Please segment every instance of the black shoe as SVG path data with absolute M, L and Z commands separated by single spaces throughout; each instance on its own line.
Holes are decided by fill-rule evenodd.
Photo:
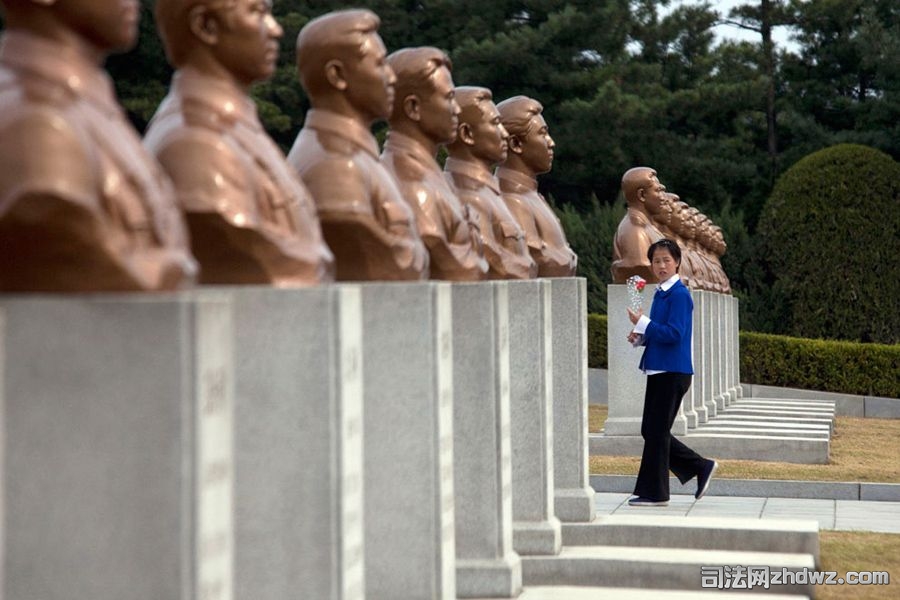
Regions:
M 697 476 L 697 481 L 698 485 L 696 494 L 695 495 L 695 499 L 699 500 L 705 495 L 708 490 L 710 482 L 714 474 L 718 467 L 718 463 L 713 460 L 707 468 Z
M 639 497 L 635 496 L 628 500 L 629 506 L 646 506 L 650 507 L 655 506 L 668 506 L 669 502 L 666 500 L 659 501 L 643 497 Z

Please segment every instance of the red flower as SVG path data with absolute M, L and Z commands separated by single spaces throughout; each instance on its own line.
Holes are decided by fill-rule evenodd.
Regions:
M 643 290 L 646 284 L 645 280 L 642 279 L 637 281 L 635 286 L 636 290 L 640 292 L 641 291 Z

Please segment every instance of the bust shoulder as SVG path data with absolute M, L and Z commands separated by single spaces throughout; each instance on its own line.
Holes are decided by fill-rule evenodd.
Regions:
M 73 116 L 65 103 L 51 102 L 15 102 L 8 94 L 0 94 L 0 163 L 4 168 L 0 170 L 0 199 L 8 200 L 8 196 L 38 193 L 48 193 L 85 204 L 96 205 L 99 193 L 98 159 L 90 133 Z

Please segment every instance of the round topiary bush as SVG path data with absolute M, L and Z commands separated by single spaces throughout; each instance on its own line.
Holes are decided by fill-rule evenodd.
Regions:
M 860 145 L 842 144 L 816 152 L 799 161 L 780 177 L 762 212 L 758 229 L 761 239 L 762 257 L 772 277 L 772 309 L 781 315 L 781 333 L 808 338 L 829 338 L 893 344 L 900 343 L 900 163 L 880 151 Z

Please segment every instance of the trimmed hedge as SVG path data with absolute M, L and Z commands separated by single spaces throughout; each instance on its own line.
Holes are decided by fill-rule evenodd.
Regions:
M 900 292 L 900 266 L 897 237 L 900 226 L 900 164 L 890 156 L 873 148 L 850 144 L 842 144 L 815 152 L 796 163 L 779 178 L 761 214 L 757 231 L 761 245 L 758 254 L 772 279 L 764 292 L 774 326 L 768 332 L 810 339 L 822 338 L 888 344 L 900 344 L 900 313 L 897 302 Z
M 607 355 L 607 315 L 588 314 L 588 366 L 591 368 L 600 368 L 604 369 L 608 368 Z
M 748 383 L 862 395 L 900 398 L 900 345 L 865 344 L 852 342 L 808 339 L 741 331 L 740 336 L 740 364 L 742 381 Z M 607 316 L 588 314 L 588 365 L 592 368 L 608 368 L 607 355 Z
M 853 394 L 900 398 L 900 345 L 866 344 L 852 342 L 795 338 L 784 336 L 751 332 L 740 332 L 740 358 L 741 378 L 744 382 L 768 385 Z

